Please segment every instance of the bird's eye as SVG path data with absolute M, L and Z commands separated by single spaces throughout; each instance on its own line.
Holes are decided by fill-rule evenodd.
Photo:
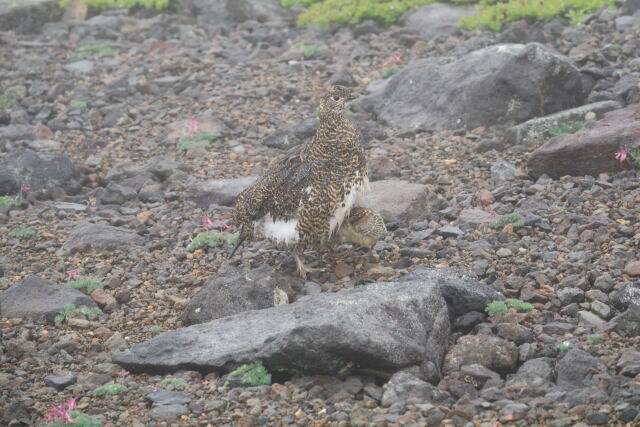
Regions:
M 334 101 L 339 101 L 340 99 L 340 97 L 336 95 L 334 95 L 333 98 Z

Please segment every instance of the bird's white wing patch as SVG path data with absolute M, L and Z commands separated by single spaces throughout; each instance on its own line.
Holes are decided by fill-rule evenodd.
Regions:
M 297 229 L 298 219 L 284 220 L 274 220 L 269 216 L 264 217 L 264 234 L 266 238 L 273 240 L 279 243 L 291 244 L 296 243 L 299 239 L 299 233 Z

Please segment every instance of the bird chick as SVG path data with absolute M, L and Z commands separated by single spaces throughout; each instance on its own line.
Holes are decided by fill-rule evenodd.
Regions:
M 335 239 L 338 243 L 354 243 L 371 249 L 375 245 L 379 239 L 387 233 L 387 230 L 383 219 L 379 213 L 371 209 L 358 206 L 352 209 L 350 215 L 343 223 L 341 227 L 336 234 Z
M 322 97 L 319 109 L 319 124 L 315 135 L 309 143 L 292 148 L 285 157 L 276 162 L 257 181 L 238 196 L 231 213 L 235 225 L 240 228 L 240 243 L 251 239 L 260 234 L 280 248 L 290 250 L 293 254 L 299 274 L 303 277 L 311 270 L 303 264 L 303 251 L 307 248 L 319 249 L 327 246 L 353 207 L 369 189 L 365 155 L 359 131 L 345 116 L 347 103 L 352 97 L 349 88 L 334 85 Z

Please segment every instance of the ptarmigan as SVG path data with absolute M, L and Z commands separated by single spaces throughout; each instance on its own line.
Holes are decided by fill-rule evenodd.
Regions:
M 311 270 L 303 264 L 303 252 L 305 248 L 319 249 L 327 246 L 353 207 L 369 189 L 365 155 L 359 131 L 345 116 L 346 103 L 352 98 L 349 88 L 334 85 L 323 95 L 319 110 L 319 125 L 315 135 L 309 143 L 292 148 L 284 158 L 278 161 L 261 177 L 238 196 L 231 214 L 233 221 L 240 229 L 240 242 L 251 239 L 257 234 L 261 234 L 279 247 L 290 250 L 294 256 L 299 274 L 303 277 Z

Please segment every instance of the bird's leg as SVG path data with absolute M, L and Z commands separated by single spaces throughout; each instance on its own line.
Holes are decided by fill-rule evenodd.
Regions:
M 301 250 L 297 250 L 293 251 L 293 256 L 295 260 L 298 273 L 303 279 L 307 279 L 306 278 L 307 273 L 310 273 L 319 270 L 309 267 L 305 266 L 303 260 L 303 251 Z

